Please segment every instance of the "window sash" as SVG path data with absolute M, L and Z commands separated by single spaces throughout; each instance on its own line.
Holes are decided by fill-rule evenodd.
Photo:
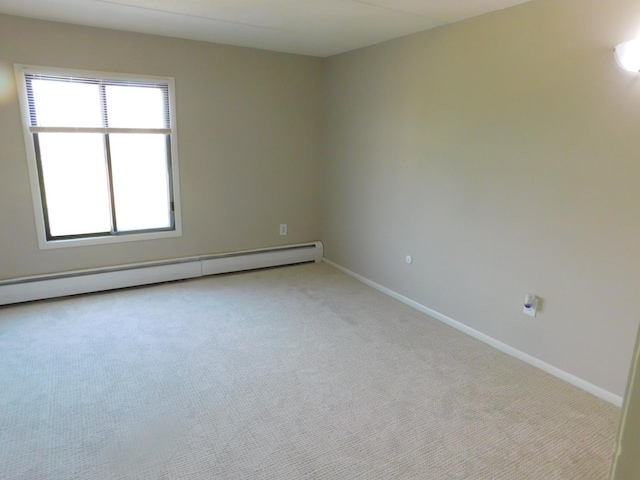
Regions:
M 38 132 L 33 132 L 33 139 L 41 196 L 42 208 L 45 226 L 45 236 L 47 241 L 116 236 L 133 235 L 143 233 L 174 231 L 176 227 L 174 188 L 172 171 L 171 138 L 170 134 L 165 135 L 166 166 L 167 178 L 169 227 L 147 228 L 135 230 L 119 230 L 117 224 L 117 214 L 116 210 L 112 162 L 109 135 L 104 133 L 104 150 L 106 166 L 106 177 L 109 195 L 109 211 L 111 223 L 111 230 L 105 231 L 66 235 L 52 235 L 47 198 L 47 193 Z

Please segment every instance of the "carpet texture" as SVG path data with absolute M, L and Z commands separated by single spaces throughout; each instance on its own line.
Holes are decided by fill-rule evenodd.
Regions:
M 606 480 L 619 414 L 619 409 L 426 316 L 323 264 L 306 265 L 228 275 L 0 308 L 0 477 L 4 480 L 95 479 L 99 480 L 218 479 L 475 479 Z

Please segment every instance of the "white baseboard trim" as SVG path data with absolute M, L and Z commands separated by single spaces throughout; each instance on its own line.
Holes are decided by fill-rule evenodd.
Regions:
M 462 332 L 471 336 L 503 352 L 527 363 L 619 407 L 622 406 L 623 399 L 619 396 L 532 356 L 506 344 L 451 318 L 421 304 L 392 290 L 347 269 L 323 257 L 323 262 L 330 266 L 395 299 Z
M 211 255 L 123 265 L 20 278 L 0 281 L 0 305 L 4 305 L 64 296 L 95 292 L 172 281 L 210 275 L 301 263 L 322 261 L 323 247 L 321 241 L 312 243 L 292 245 Z

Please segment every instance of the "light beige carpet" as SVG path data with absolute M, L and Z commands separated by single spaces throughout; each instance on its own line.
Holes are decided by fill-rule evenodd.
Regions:
M 606 479 L 613 446 L 619 409 L 421 314 L 323 264 L 310 264 L 0 308 L 0 478 L 4 480 L 107 479 L 435 479 L 578 479 Z

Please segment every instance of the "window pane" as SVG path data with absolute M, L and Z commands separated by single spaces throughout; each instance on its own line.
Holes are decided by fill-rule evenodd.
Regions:
M 57 133 L 42 133 L 38 135 L 50 230 L 52 236 L 60 236 L 107 232 L 111 230 L 109 198 L 105 160 L 103 136 L 99 134 Z
M 124 231 L 159 228 L 167 228 L 171 226 L 169 206 L 170 202 L 167 163 L 167 139 L 166 135 L 146 134 L 111 134 L 110 138 L 113 184 L 117 227 L 119 231 Z
M 107 112 L 109 127 L 116 128 L 166 128 L 165 121 L 165 106 L 163 90 L 159 88 L 132 86 L 118 86 L 106 85 Z
M 34 104 L 38 126 L 53 127 L 102 127 L 102 121 L 99 85 L 50 80 L 32 79 L 32 89 L 34 96 Z

